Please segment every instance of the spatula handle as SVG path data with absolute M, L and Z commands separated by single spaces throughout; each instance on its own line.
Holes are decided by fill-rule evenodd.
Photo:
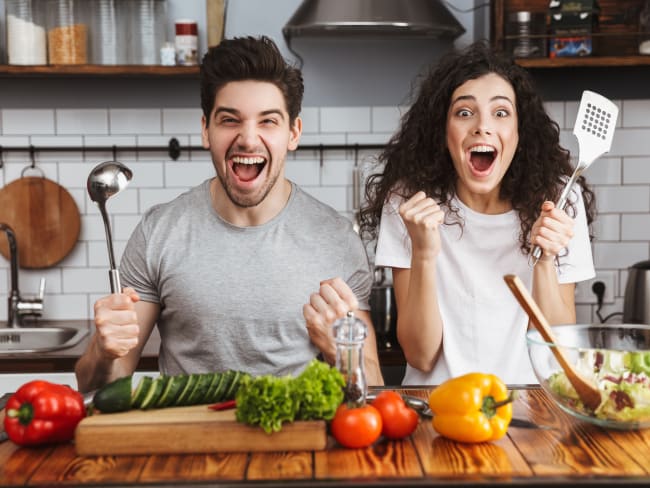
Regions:
M 581 168 L 583 163 L 579 163 L 577 167 L 573 173 L 570 179 L 565 186 L 560 196 L 555 204 L 555 208 L 563 209 L 566 205 L 568 198 L 568 196 L 578 178 L 582 172 Z M 542 250 L 540 246 L 536 245 L 532 253 L 533 266 L 537 264 L 542 255 Z

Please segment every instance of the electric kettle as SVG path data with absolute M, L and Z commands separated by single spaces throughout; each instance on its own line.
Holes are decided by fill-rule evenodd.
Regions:
M 625 292 L 624 300 L 623 323 L 627 323 L 650 324 L 650 261 L 642 261 L 635 264 L 628 268 L 628 275 Z

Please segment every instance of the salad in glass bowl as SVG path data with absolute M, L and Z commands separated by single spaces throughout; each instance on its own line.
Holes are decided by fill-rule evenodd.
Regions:
M 541 385 L 563 410 L 580 419 L 605 427 L 624 429 L 650 428 L 650 325 L 626 324 L 603 325 L 562 325 L 552 327 L 557 345 L 546 342 L 536 330 L 527 331 L 527 342 L 529 354 L 535 373 Z M 583 404 L 552 352 L 553 347 L 560 347 L 567 358 L 583 376 L 597 386 L 601 394 L 601 404 L 593 411 Z

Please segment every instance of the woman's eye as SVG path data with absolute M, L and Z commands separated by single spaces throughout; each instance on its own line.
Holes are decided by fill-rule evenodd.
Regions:
M 498 117 L 506 117 L 510 114 L 509 113 L 508 111 L 504 109 L 500 109 L 495 112 L 495 115 Z
M 461 117 L 469 117 L 473 114 L 472 113 L 470 110 L 466 109 L 461 109 L 457 111 L 457 115 Z

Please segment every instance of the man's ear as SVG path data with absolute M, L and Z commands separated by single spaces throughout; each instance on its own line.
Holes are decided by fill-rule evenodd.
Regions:
M 288 150 L 292 151 L 297 149 L 302 131 L 302 121 L 300 117 L 296 117 L 296 118 L 290 129 L 290 136 L 288 146 Z
M 209 149 L 210 145 L 208 135 L 207 119 L 206 118 L 204 114 L 201 119 L 201 123 L 202 131 L 201 129 L 202 141 L 202 145 L 204 149 Z

